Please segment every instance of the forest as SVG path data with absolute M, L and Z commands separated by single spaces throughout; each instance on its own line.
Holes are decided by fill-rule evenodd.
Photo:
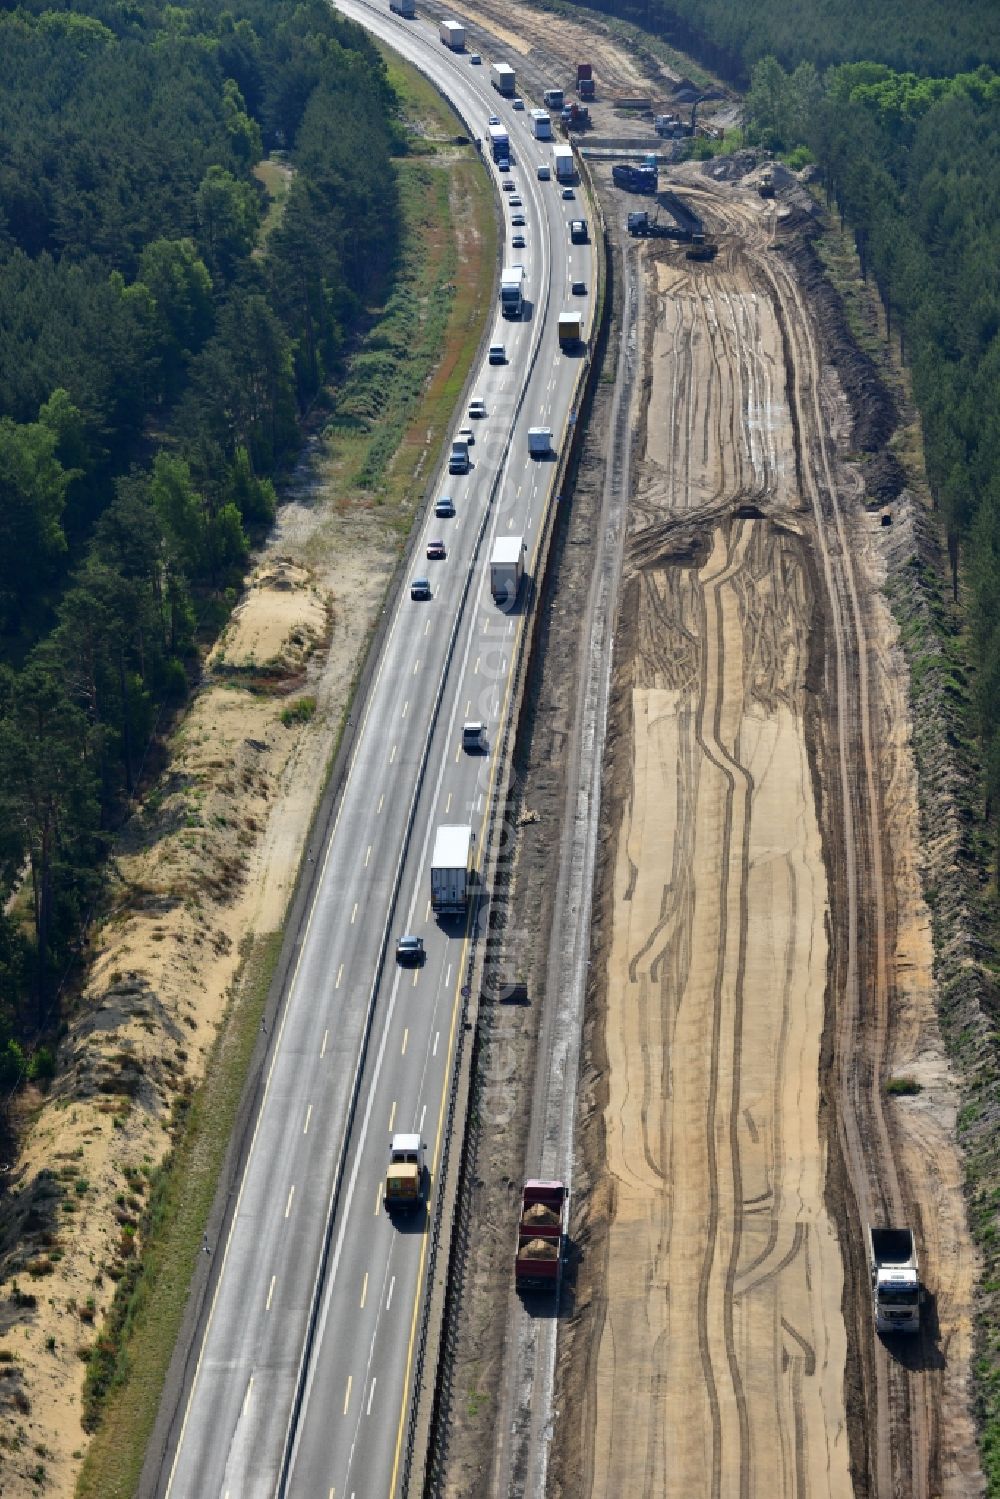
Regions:
M 200 650 L 231 608 L 252 540 L 274 516 L 276 476 L 298 450 L 303 418 L 363 326 L 367 306 L 394 276 L 399 214 L 392 155 L 402 149 L 394 96 L 373 44 L 321 0 L 245 0 L 238 20 L 216 0 L 164 4 L 157 0 L 75 0 L 62 9 L 39 2 L 0 12 L 0 792 L 0 1081 L 6 1094 L 24 1077 L 50 1073 L 61 989 L 100 896 L 108 841 L 157 761 L 159 738 L 196 680 Z M 292 177 L 280 222 L 267 222 L 267 196 L 254 170 L 265 153 L 280 153 Z

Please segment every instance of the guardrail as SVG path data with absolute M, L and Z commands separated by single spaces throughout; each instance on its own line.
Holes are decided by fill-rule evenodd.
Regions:
M 465 1128 L 462 1137 L 462 1158 L 453 1178 L 448 1175 L 454 1121 L 461 1108 L 467 1112 L 476 1045 L 455 1057 L 447 1113 L 448 1127 L 442 1159 L 433 1246 L 434 1260 L 429 1265 L 421 1317 L 419 1357 L 407 1433 L 401 1492 L 409 1495 L 415 1474 L 418 1480 L 414 1493 L 424 1491 L 435 1442 L 435 1426 L 441 1414 L 438 1396 L 447 1305 L 453 1294 L 451 1269 L 461 1254 L 459 1187 L 467 1159 L 469 1141 Z M 493 889 L 503 840 L 498 837 L 510 792 L 513 743 L 520 728 L 524 705 L 524 692 L 533 661 L 539 613 L 533 608 L 545 575 L 565 482 L 579 456 L 581 424 L 573 419 L 571 434 L 562 444 L 552 491 L 557 501 L 549 505 L 536 550 L 525 614 L 531 625 L 521 633 L 521 647 L 512 668 L 510 707 L 500 740 L 500 759 L 503 769 L 494 786 L 484 844 L 484 883 Z M 606 227 L 589 172 L 584 172 L 595 230 L 592 240 L 601 270 L 596 283 L 601 289 L 600 307 L 591 324 L 590 350 L 578 383 L 579 411 L 591 397 L 598 372 L 597 347 L 608 323 Z M 489 941 L 474 940 L 470 953 L 459 1046 L 468 1029 L 478 1039 L 478 1015 Z M 438 1252 L 445 1256 L 445 1274 L 437 1288 L 433 1284 Z
M 373 980 L 369 992 L 362 1035 L 324 1229 L 319 1263 L 313 1286 L 304 1342 L 296 1375 L 295 1392 L 284 1441 L 276 1492 L 278 1499 L 286 1499 L 291 1462 L 304 1398 L 307 1373 L 315 1342 L 323 1290 L 348 1153 L 380 985 L 405 862 L 409 852 L 417 808 L 452 660 L 472 585 L 479 572 L 480 554 L 504 472 L 513 433 L 541 347 L 541 336 L 536 340 L 512 415 L 511 428 L 505 440 L 476 537 L 449 639 L 404 827 L 403 839 L 394 874 Z M 463 996 L 462 1023 L 459 1029 L 439 1175 L 446 1173 L 454 1105 L 454 1080 L 459 1070 L 467 996 Z M 436 1212 L 431 1220 L 427 1283 L 432 1279 L 436 1260 L 438 1229 Z M 417 1347 L 415 1385 L 419 1389 L 426 1335 L 424 1317 Z M 405 1453 L 411 1452 L 414 1400 L 412 1404 Z M 432 78 L 421 67 L 416 69 L 437 88 Z M 546 287 L 545 310 L 550 296 Z M 440 1202 L 440 1194 L 434 1193 L 435 1203 Z

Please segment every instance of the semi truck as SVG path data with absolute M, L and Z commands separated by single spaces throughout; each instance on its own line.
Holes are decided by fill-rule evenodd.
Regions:
M 403 18 L 411 19 L 415 18 L 415 0 L 389 0 L 389 7 L 391 12 L 397 14 Z
M 921 1292 L 916 1250 L 912 1232 L 909 1228 L 868 1226 L 868 1239 L 875 1328 L 880 1333 L 919 1332 Z
M 516 79 L 515 70 L 510 64 L 503 62 L 491 64 L 490 77 L 492 86 L 503 98 L 514 98 L 516 91 Z
M 575 180 L 575 163 L 571 146 L 559 144 L 554 147 L 553 152 L 556 180 L 567 184 Z
M 568 1210 L 568 1191 L 562 1182 L 528 1179 L 523 1186 L 515 1249 L 515 1285 L 518 1290 L 540 1290 L 558 1293 L 562 1265 Z
M 505 127 L 498 125 L 490 125 L 488 128 L 491 154 L 494 161 L 509 160 L 510 146 L 508 133 Z
M 462 914 L 467 909 L 473 884 L 473 858 L 474 836 L 471 826 L 439 826 L 436 833 L 431 868 L 431 907 L 438 914 Z
M 577 63 L 577 92 L 580 98 L 590 100 L 595 97 L 595 83 L 593 77 L 592 63 Z
M 395 1133 L 390 1138 L 389 1160 L 384 1188 L 383 1201 L 387 1213 L 414 1211 L 424 1202 L 426 1179 L 423 1142 L 419 1134 Z
M 454 51 L 463 51 L 465 46 L 465 29 L 464 25 L 453 20 L 442 20 L 439 25 L 439 37 L 442 43 Z
M 560 349 L 576 349 L 583 341 L 583 314 L 579 312 L 565 312 L 559 314 L 558 323 L 558 340 Z
M 501 276 L 500 301 L 502 316 L 509 319 L 520 319 L 523 311 L 525 273 L 522 265 L 503 268 Z
M 490 588 L 494 600 L 501 608 L 510 609 L 516 601 L 524 573 L 524 562 L 526 548 L 522 535 L 496 537 L 490 559 Z
M 532 124 L 532 130 L 535 138 L 541 140 L 550 140 L 552 136 L 551 119 L 547 111 L 539 109 L 533 109 L 530 116 Z

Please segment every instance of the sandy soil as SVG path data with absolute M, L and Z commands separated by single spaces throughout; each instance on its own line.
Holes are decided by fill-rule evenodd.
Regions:
M 316 451 L 307 456 L 244 598 L 207 662 L 199 691 L 169 747 L 169 764 L 155 795 L 126 829 L 114 860 L 119 892 L 113 914 L 93 936 L 91 972 L 61 1051 L 60 1079 L 28 1128 L 13 1177 L 10 1235 L 4 1246 L 5 1280 L 37 1295 L 37 1307 L 2 1303 L 3 1346 L 18 1360 L 4 1382 L 0 1440 L 7 1449 L 0 1492 L 10 1495 L 37 1491 L 29 1476 L 40 1462 L 49 1494 L 70 1495 L 86 1438 L 80 1426 L 81 1362 L 113 1294 L 141 1212 L 145 1181 L 141 1168 L 159 1160 L 168 1146 L 171 1102 L 199 1078 L 228 1005 L 244 942 L 279 928 L 292 888 L 350 682 L 396 558 L 396 540 L 370 510 L 339 512 L 330 506 Z M 311 722 L 282 723 L 282 710 L 306 695 L 317 701 Z M 27 1268 L 54 1253 L 51 1273 L 33 1277 Z
M 591 1054 L 604 1121 L 583 1120 L 587 1175 L 601 1185 L 580 1214 L 587 1254 L 576 1289 L 580 1312 L 563 1357 L 561 1493 L 970 1495 L 981 1490 L 967 1395 L 974 1269 L 953 1139 L 954 1097 L 934 1012 L 927 914 L 919 893 L 916 803 L 904 675 L 887 609 L 877 598 L 879 528 L 854 509 L 844 599 L 861 598 L 856 624 L 868 664 L 860 679 L 878 727 L 867 808 L 861 744 L 857 860 L 837 852 L 835 696 L 814 696 L 829 620 L 816 576 L 809 508 L 832 438 L 846 449 L 850 425 L 833 373 L 819 366 L 807 311 L 768 246 L 774 222 L 748 188 L 709 190 L 691 168 L 688 187 L 722 245 L 714 265 L 693 268 L 678 249 L 649 246 L 653 333 L 647 337 L 648 393 L 617 643 L 616 706 L 609 738 L 609 832 L 615 840 L 602 894 L 606 931 L 600 1019 Z M 903 1212 L 916 1229 L 937 1301 L 926 1334 L 900 1358 L 873 1339 L 853 1196 L 862 1214 Z M 855 861 L 882 934 L 871 958 L 861 955 L 861 998 L 854 1010 L 837 995 Z M 899 1071 L 916 1074 L 927 1092 L 883 1110 L 879 1078 Z M 826 1056 L 833 1015 L 835 1103 L 850 1119 L 831 1143 Z M 829 793 L 817 798 L 814 759 L 830 760 Z M 861 497 L 856 473 L 839 475 L 848 507 Z M 785 371 L 789 357 L 797 368 L 794 424 Z

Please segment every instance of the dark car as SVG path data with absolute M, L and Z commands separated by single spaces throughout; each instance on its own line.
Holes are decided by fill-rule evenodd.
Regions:
M 435 516 L 439 518 L 450 518 L 455 516 L 455 506 L 451 497 L 447 496 L 441 496 L 437 501 L 435 505 Z
M 396 959 L 401 965 L 422 963 L 425 955 L 423 939 L 418 936 L 407 934 L 399 937 L 396 947 Z
M 412 580 L 410 588 L 411 599 L 416 600 L 428 600 L 432 598 L 432 594 L 431 585 L 429 579 L 423 578 L 416 578 Z
M 439 539 L 433 539 L 428 541 L 426 549 L 426 555 L 429 560 L 443 560 L 446 556 L 446 550 L 444 541 Z

